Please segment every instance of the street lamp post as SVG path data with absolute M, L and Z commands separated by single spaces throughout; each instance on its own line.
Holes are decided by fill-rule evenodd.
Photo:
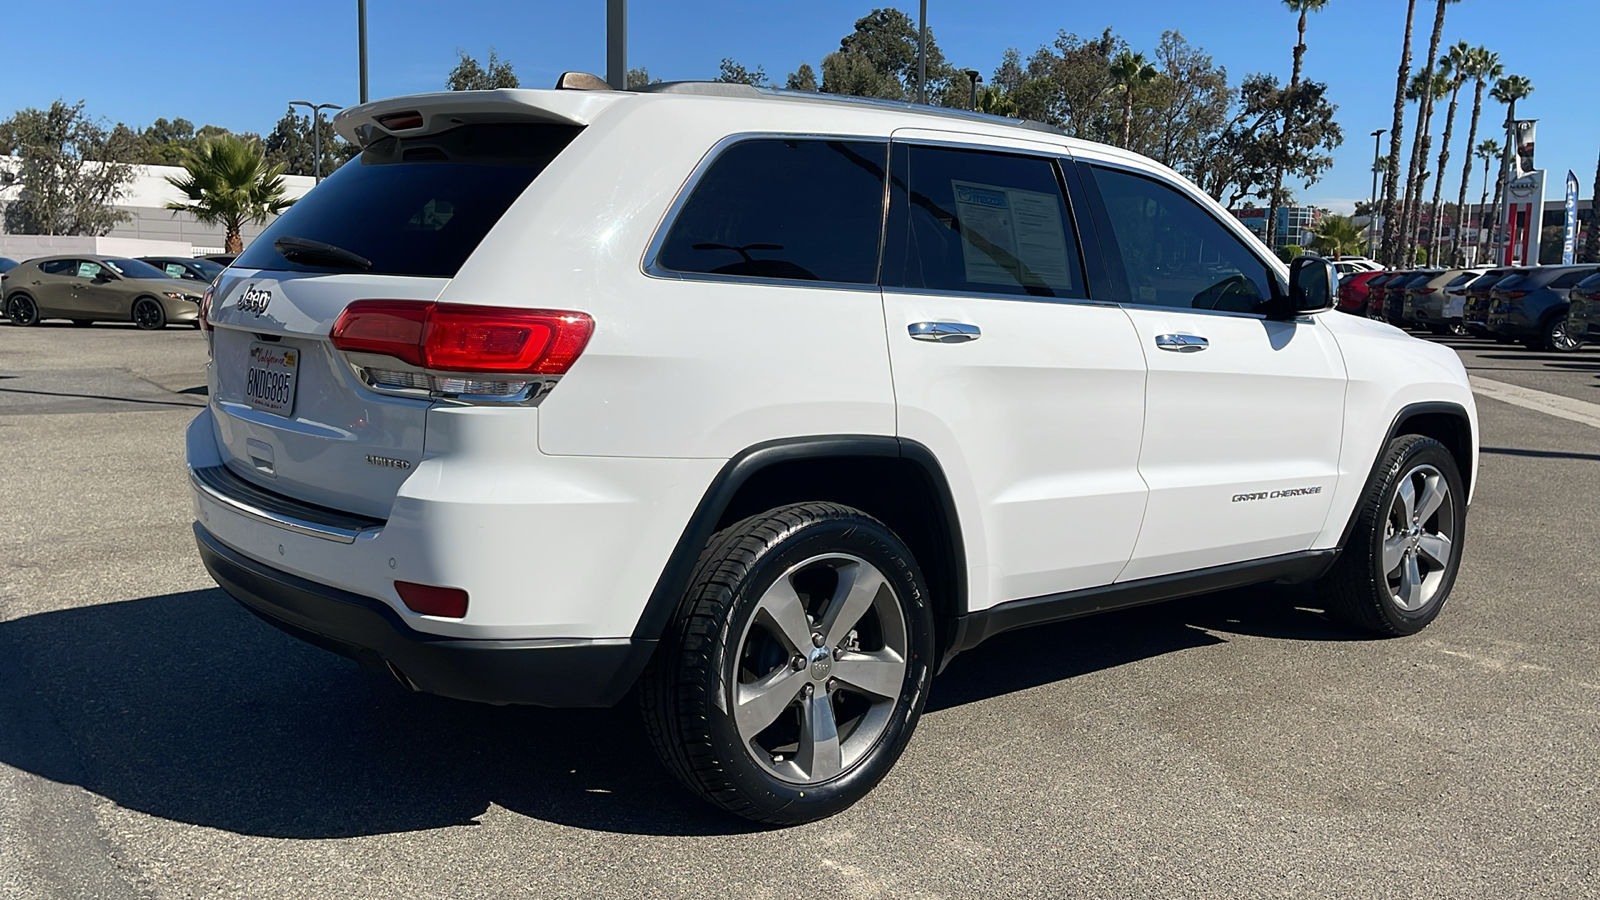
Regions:
M 923 104 L 927 104 L 926 79 L 926 47 L 928 38 L 926 20 L 927 0 L 921 0 L 919 7 L 918 71 L 917 102 Z
M 367 49 L 366 0 L 358 0 L 358 46 L 359 68 L 359 102 L 365 104 L 368 100 L 368 72 Z
M 313 104 L 307 101 L 290 101 L 290 106 L 304 106 L 312 111 L 313 125 L 314 157 L 314 181 L 320 183 L 321 174 L 320 133 L 320 112 L 324 109 L 341 109 L 341 105 L 333 104 Z
M 963 72 L 968 76 L 971 83 L 970 98 L 969 108 L 976 112 L 976 97 L 978 84 L 982 80 L 980 71 L 973 69 L 968 69 Z
M 1371 197 L 1373 206 L 1370 212 L 1368 248 L 1368 252 L 1371 253 L 1375 238 L 1375 230 L 1377 215 L 1376 205 L 1378 185 L 1378 173 L 1380 154 L 1380 138 L 1387 130 L 1379 129 L 1371 133 L 1375 141 L 1373 167 L 1373 179 Z

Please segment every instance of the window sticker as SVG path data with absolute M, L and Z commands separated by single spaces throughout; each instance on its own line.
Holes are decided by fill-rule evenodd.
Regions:
M 1072 283 L 1059 197 L 1053 194 L 953 180 L 952 183 L 961 230 L 966 280 L 971 283 L 1035 286 L 1067 290 Z

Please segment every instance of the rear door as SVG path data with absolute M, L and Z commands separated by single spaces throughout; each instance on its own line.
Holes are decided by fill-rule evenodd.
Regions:
M 1143 420 L 1145 364 L 1132 323 L 1119 306 L 1090 299 L 1072 211 L 1059 169 L 1066 155 L 916 143 L 900 132 L 892 146 L 890 208 L 881 278 L 901 437 L 927 445 L 944 464 L 962 510 L 971 563 L 970 607 L 1111 583 L 1124 568 L 1138 535 L 1147 493 L 1136 468 Z
M 1261 314 L 1267 301 L 1282 290 L 1276 275 L 1236 229 L 1226 225 L 1195 197 L 1161 177 L 1108 165 L 1083 166 L 1095 186 L 1097 235 L 1116 278 L 1123 281 L 1127 309 L 1148 367 L 1143 441 L 1137 469 L 1149 488 L 1149 500 L 1136 548 L 1121 581 L 1158 576 L 1305 550 L 1323 529 L 1338 471 L 1346 381 L 1342 358 L 1331 332 L 1314 317 L 1272 321 Z
M 21 285 L 34 299 L 41 316 L 60 315 L 72 305 L 72 280 L 81 261 L 73 258 L 41 261 L 33 272 L 28 272 Z
M 414 138 L 380 137 L 274 222 L 221 277 L 209 316 L 215 328 L 211 392 L 219 440 L 230 468 L 244 478 L 301 501 L 385 519 L 401 482 L 422 458 L 426 410 L 433 404 L 425 389 L 407 394 L 376 390 L 329 341 L 330 329 L 347 306 L 357 299 L 434 301 L 483 238 L 549 162 L 571 142 L 580 128 L 562 125 L 484 123 Z M 274 242 L 290 235 L 343 249 L 367 264 L 325 256 L 279 253 Z

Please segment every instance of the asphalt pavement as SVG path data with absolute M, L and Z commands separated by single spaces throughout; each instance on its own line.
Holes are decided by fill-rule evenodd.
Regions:
M 204 400 L 204 337 L 188 328 L 145 334 L 128 326 L 0 328 L 0 898 L 649 897 L 1579 897 L 1600 895 L 1600 517 L 1600 428 L 1498 400 L 1479 398 L 1484 453 L 1461 575 L 1440 620 L 1418 637 L 1371 641 L 1327 621 L 1306 588 L 1266 585 L 1000 636 L 957 660 L 935 683 L 928 711 L 900 764 L 868 799 L 833 819 L 789 830 L 764 830 L 724 816 L 682 790 L 656 762 L 631 709 L 570 711 L 485 707 L 402 693 L 255 620 L 213 586 L 194 555 L 181 432 Z M 1600 404 L 1600 351 L 1544 355 L 1476 340 L 1450 340 L 1478 377 Z

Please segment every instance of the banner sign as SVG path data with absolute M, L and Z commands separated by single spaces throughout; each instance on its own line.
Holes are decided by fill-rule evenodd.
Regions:
M 1537 120 L 1517 120 L 1514 127 L 1515 135 L 1516 175 L 1525 175 L 1534 171 L 1534 151 Z
M 1501 252 L 1501 265 L 1536 265 L 1539 257 L 1541 224 L 1543 208 L 1545 176 L 1544 170 L 1535 170 L 1514 179 L 1506 185 L 1503 200 L 1505 215 L 1502 224 L 1504 243 Z
M 1577 176 L 1570 170 L 1567 174 L 1564 214 L 1564 235 L 1562 265 L 1572 265 L 1575 261 L 1575 249 L 1577 233 L 1577 207 L 1579 184 Z

